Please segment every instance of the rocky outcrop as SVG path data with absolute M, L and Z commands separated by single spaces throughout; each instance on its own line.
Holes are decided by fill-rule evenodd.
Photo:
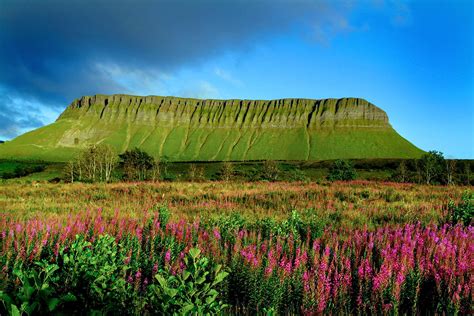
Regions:
M 170 97 L 148 96 L 144 97 L 124 95 L 98 95 L 83 97 L 74 101 L 58 119 L 79 119 L 84 118 L 105 120 L 111 122 L 127 121 L 142 124 L 156 124 L 165 125 L 188 124 L 195 127 L 234 128 L 250 127 L 267 128 L 289 128 L 304 127 L 308 128 L 343 127 L 389 127 L 388 118 L 384 111 L 363 99 L 355 98 L 329 99 L 318 100 L 304 99 L 254 100 L 206 100 Z

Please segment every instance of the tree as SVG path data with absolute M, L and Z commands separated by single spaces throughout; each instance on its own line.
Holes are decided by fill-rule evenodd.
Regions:
M 132 180 L 147 180 L 148 172 L 154 167 L 154 158 L 144 151 L 143 151 L 138 148 L 134 148 L 123 153 L 119 155 L 123 169 L 125 173 L 127 179 Z
M 107 182 L 111 180 L 112 173 L 117 164 L 118 158 L 112 146 L 105 144 L 101 144 L 99 145 L 92 145 L 82 151 L 77 158 L 68 162 L 65 167 L 64 170 L 65 175 L 70 182 L 74 182 L 75 180 L 82 181 L 89 181 L 93 182 L 100 181 L 105 181 Z
M 188 176 L 189 180 L 194 181 L 200 181 L 205 179 L 204 168 L 196 165 L 196 164 L 193 163 L 189 165 L 188 174 Z
M 228 181 L 233 177 L 234 173 L 234 166 L 232 162 L 224 162 L 221 168 L 220 173 L 221 180 Z
M 454 184 L 454 183 L 453 179 L 456 168 L 456 160 L 452 159 L 447 159 L 446 161 L 445 159 L 446 169 L 446 180 L 448 185 Z
M 422 183 L 423 178 L 423 174 L 420 161 L 419 159 L 414 159 L 413 162 L 414 166 L 416 173 L 415 171 L 416 176 L 415 177 L 415 182 L 418 183 Z
M 276 161 L 270 160 L 265 160 L 263 164 L 262 177 L 267 180 L 274 181 L 278 180 L 279 177 L 281 172 L 280 169 L 279 165 Z
M 160 169 L 163 176 L 165 179 L 168 175 L 168 171 L 170 160 L 167 156 L 162 156 L 160 160 Z
M 467 185 L 470 185 L 471 177 L 471 168 L 470 163 L 467 159 L 464 163 L 464 170 L 466 182 Z
M 426 184 L 430 184 L 438 178 L 439 178 L 442 173 L 443 168 L 444 164 L 444 158 L 442 153 L 438 151 L 430 151 L 423 155 L 420 162 Z
M 161 175 L 161 169 L 160 162 L 159 160 L 155 160 L 152 167 L 150 171 L 151 179 L 152 181 L 156 182 L 160 179 Z
M 336 160 L 333 164 L 329 171 L 328 180 L 332 181 L 341 180 L 347 181 L 348 180 L 352 180 L 356 178 L 357 176 L 356 172 L 351 162 L 346 160 Z
M 404 160 L 402 160 L 399 165 L 395 173 L 395 180 L 403 183 L 407 181 L 408 177 L 408 172 L 406 164 Z
M 71 183 L 73 183 L 76 177 L 77 170 L 76 165 L 77 161 L 75 160 L 70 160 L 72 161 L 68 161 L 65 166 L 63 171 L 64 173 L 65 178 Z
M 197 170 L 197 166 L 193 163 L 189 165 L 188 174 L 188 178 L 192 181 L 196 180 Z

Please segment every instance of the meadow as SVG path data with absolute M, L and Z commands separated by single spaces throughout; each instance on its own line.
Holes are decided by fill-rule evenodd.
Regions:
M 468 313 L 473 304 L 473 261 L 472 188 L 360 181 L 342 182 L 209 182 L 150 182 L 94 184 L 7 183 L 0 187 L 2 257 L 1 284 L 2 314 L 132 314 L 222 314 L 255 315 L 341 313 L 345 314 L 450 313 Z M 468 214 L 467 218 L 452 217 L 457 208 Z

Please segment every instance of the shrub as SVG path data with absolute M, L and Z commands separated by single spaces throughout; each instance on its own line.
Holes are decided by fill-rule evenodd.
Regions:
M 308 179 L 308 178 L 304 172 L 300 169 L 298 168 L 296 168 L 288 172 L 288 176 L 289 180 L 294 181 L 307 181 Z
M 264 161 L 261 173 L 261 177 L 263 180 L 276 181 L 279 179 L 281 171 L 279 165 L 276 161 L 270 160 L 266 161 Z
M 222 270 L 222 266 L 219 264 L 213 266 L 208 258 L 200 256 L 201 252 L 198 248 L 192 248 L 184 259 L 186 268 L 182 273 L 175 275 L 163 270 L 154 276 L 157 282 L 149 287 L 149 294 L 151 302 L 155 312 L 170 315 L 188 315 L 192 314 L 196 315 L 219 314 L 228 306 L 218 299 L 218 290 L 219 284 L 227 277 L 228 272 Z
M 188 174 L 188 179 L 192 181 L 201 181 L 205 179 L 205 175 L 204 168 L 201 166 L 197 166 L 197 165 L 193 163 L 189 165 Z
M 460 203 L 456 205 L 453 201 L 449 202 L 448 206 L 449 214 L 448 212 L 449 220 L 454 224 L 458 223 L 462 223 L 466 226 L 470 225 L 473 221 L 474 213 L 474 192 L 465 192 L 463 195 Z
M 234 171 L 234 166 L 232 162 L 224 162 L 219 173 L 220 175 L 220 179 L 226 181 L 227 181 L 231 180 L 234 175 L 235 169 Z
M 132 180 L 143 180 L 147 179 L 148 172 L 154 168 L 155 164 L 154 158 L 147 153 L 143 151 L 136 147 L 135 149 L 127 151 L 119 155 L 127 179 Z
M 42 172 L 46 169 L 46 165 L 45 165 L 39 164 L 41 165 L 20 165 L 16 166 L 14 170 L 11 172 L 4 172 L 4 173 L 0 175 L 0 178 L 6 179 L 10 179 L 15 178 L 24 177 L 34 173 Z
M 356 178 L 357 176 L 356 172 L 353 166 L 350 161 L 344 160 L 336 160 L 332 166 L 329 171 L 328 178 L 327 176 L 328 180 L 333 181 L 338 181 L 342 180 L 343 181 L 352 180 Z
M 20 283 L 10 295 L 0 290 L 0 299 L 3 303 L 6 309 L 10 315 L 20 315 L 24 313 L 28 315 L 37 314 L 46 314 L 55 311 L 58 306 L 65 302 L 71 302 L 76 300 L 75 296 L 69 293 L 60 297 L 56 291 L 57 284 L 60 280 L 58 272 L 59 266 L 55 264 L 51 264 L 45 261 L 41 261 L 36 263 L 32 268 L 23 270 L 21 269 L 15 269 L 13 273 L 18 279 Z
M 62 277 L 61 281 L 65 289 L 76 294 L 79 301 L 88 310 L 98 310 L 104 312 L 120 311 L 124 304 L 130 285 L 126 282 L 125 277 L 126 273 L 129 268 L 124 262 L 125 256 L 119 249 L 114 237 L 107 235 L 100 235 L 93 243 L 85 240 L 84 236 L 79 235 L 70 246 L 62 248 L 59 253 L 59 263 L 62 267 Z
M 167 225 L 171 216 L 171 212 L 169 210 L 166 206 L 160 206 L 159 209 L 159 213 L 158 218 L 161 226 L 164 227 Z

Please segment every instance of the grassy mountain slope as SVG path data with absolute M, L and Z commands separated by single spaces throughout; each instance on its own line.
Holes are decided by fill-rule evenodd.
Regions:
M 91 144 L 104 143 L 113 145 L 119 152 L 130 148 L 139 147 L 157 157 L 166 156 L 173 160 L 184 161 L 259 160 L 263 159 L 286 160 L 314 160 L 344 158 L 405 158 L 418 157 L 422 151 L 400 136 L 390 125 L 384 111 L 362 99 L 351 98 L 316 100 L 303 99 L 261 100 L 206 100 L 151 96 L 145 97 L 122 95 L 99 95 L 75 100 L 54 123 L 24 134 L 9 142 L 0 145 L 0 158 L 31 159 L 41 159 L 49 161 L 65 161 L 73 157 L 81 149 Z

